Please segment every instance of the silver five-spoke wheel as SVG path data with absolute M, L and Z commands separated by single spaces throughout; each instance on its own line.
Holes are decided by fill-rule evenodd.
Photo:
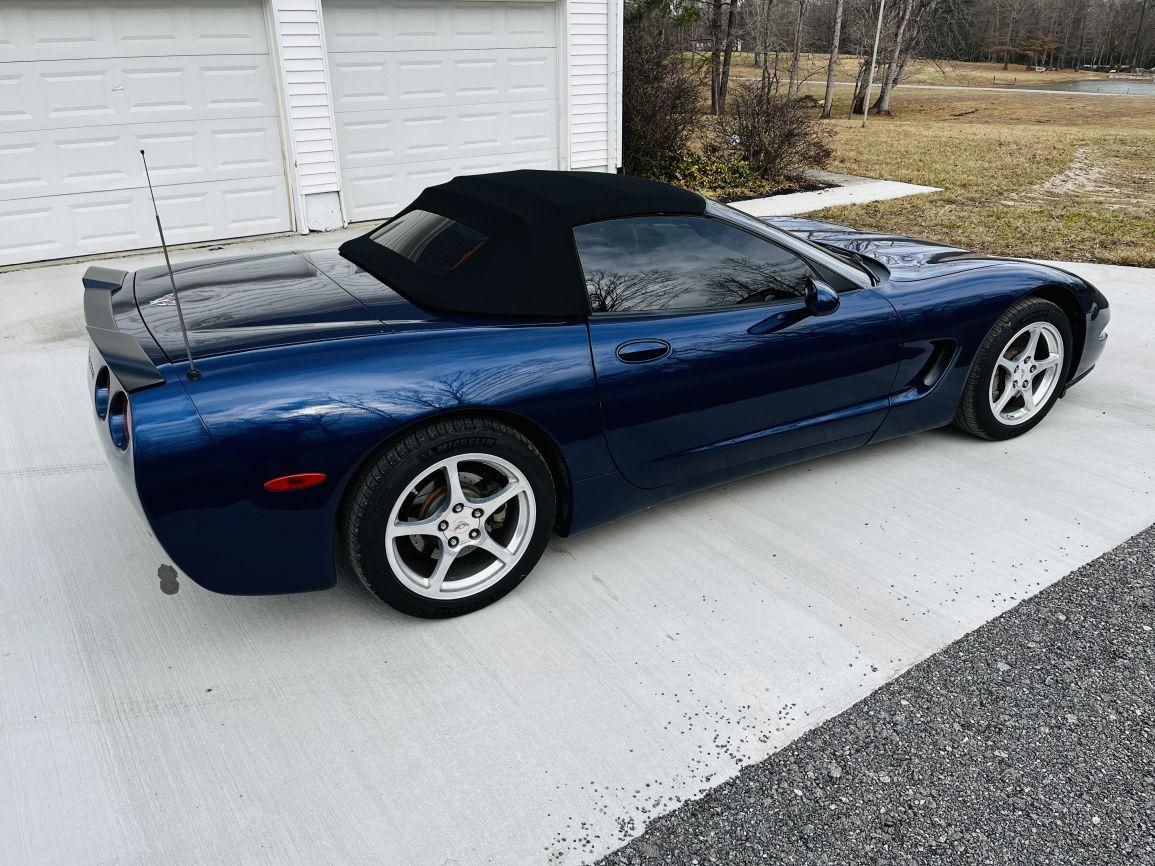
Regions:
M 1048 321 L 1035 321 L 1020 329 L 1005 345 L 999 355 L 991 376 L 988 392 L 991 411 L 1001 424 L 1015 427 L 1026 422 L 1045 406 L 1058 386 L 1064 359 L 1064 343 L 1058 329 Z
M 528 546 L 536 518 L 534 491 L 525 475 L 511 463 L 492 454 L 468 453 L 451 456 L 433 464 L 414 477 L 392 507 L 386 527 L 387 560 L 392 570 L 413 592 L 431 599 L 462 598 L 480 593 L 499 582 L 516 564 Z

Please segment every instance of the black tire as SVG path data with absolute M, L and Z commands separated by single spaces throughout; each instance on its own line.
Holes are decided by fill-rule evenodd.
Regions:
M 1061 308 L 1052 302 L 1039 297 L 1027 297 L 1014 302 L 995 322 L 977 351 L 954 418 L 955 426 L 978 437 L 990 440 L 1004 440 L 1021 435 L 1040 423 L 1051 410 L 1061 394 L 1068 376 L 1074 346 L 1070 322 Z M 1037 322 L 1048 322 L 1057 329 L 1063 342 L 1063 363 L 1059 374 L 1058 383 L 1039 410 L 1027 420 L 1015 425 L 1004 423 L 997 418 L 988 398 L 992 375 L 1000 353 L 1015 334 L 1028 325 Z
M 492 419 L 463 417 L 432 423 L 420 428 L 392 444 L 356 478 L 344 517 L 343 534 L 351 567 L 368 589 L 384 602 L 406 614 L 427 618 L 444 618 L 471 612 L 493 603 L 516 587 L 529 574 L 544 552 L 554 523 L 557 497 L 549 466 L 537 448 L 516 429 Z M 385 530 L 394 504 L 409 492 L 407 487 L 425 469 L 446 458 L 467 453 L 485 453 L 509 462 L 525 476 L 533 493 L 536 513 L 521 556 L 496 583 L 475 594 L 447 600 L 429 598 L 411 590 L 389 565 Z

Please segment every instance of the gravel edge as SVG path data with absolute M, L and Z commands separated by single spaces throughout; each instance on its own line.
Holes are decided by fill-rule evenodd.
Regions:
M 713 863 L 826 864 L 859 863 L 1155 864 L 1155 530 L 1152 526 L 942 650 L 780 751 L 702 796 L 651 822 L 643 834 L 598 862 L 606 866 Z

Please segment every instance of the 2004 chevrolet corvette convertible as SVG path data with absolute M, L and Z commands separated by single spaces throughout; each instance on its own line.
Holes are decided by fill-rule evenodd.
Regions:
M 180 265 L 127 273 L 96 266 L 84 275 L 94 418 L 118 476 L 174 562 L 197 583 L 217 592 L 258 595 L 331 587 L 340 557 L 382 600 L 411 615 L 448 616 L 481 608 L 512 590 L 539 561 L 551 532 L 570 534 L 683 493 L 781 465 L 951 423 L 988 440 L 1018 436 L 1042 421 L 1069 386 L 1090 372 L 1105 345 L 1109 302 L 1085 280 L 1057 268 L 808 220 L 758 220 L 687 191 L 631 177 L 586 173 L 517 171 L 459 178 L 426 190 L 399 215 L 332 252 L 271 254 Z

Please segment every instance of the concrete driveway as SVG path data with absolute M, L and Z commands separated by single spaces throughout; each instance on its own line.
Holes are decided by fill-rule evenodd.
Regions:
M 181 577 L 177 594 L 162 593 L 156 571 L 167 559 L 125 502 L 98 448 L 86 394 L 78 264 L 0 273 L 0 846 L 7 863 L 138 862 L 238 862 L 577 863 L 610 850 L 658 814 L 773 751 L 968 631 L 1154 521 L 1155 271 L 1072 265 L 1104 288 L 1114 306 L 1110 345 L 1099 369 L 1069 394 L 1040 428 L 1010 443 L 992 445 L 945 429 L 811 463 L 699 494 L 572 539 L 556 540 L 535 573 L 506 601 L 447 623 L 409 620 L 376 603 L 347 576 L 334 591 L 297 597 L 235 598 L 212 595 Z M 333 244 L 331 237 L 270 241 L 253 248 Z M 128 269 L 155 263 L 156 255 L 121 259 Z

